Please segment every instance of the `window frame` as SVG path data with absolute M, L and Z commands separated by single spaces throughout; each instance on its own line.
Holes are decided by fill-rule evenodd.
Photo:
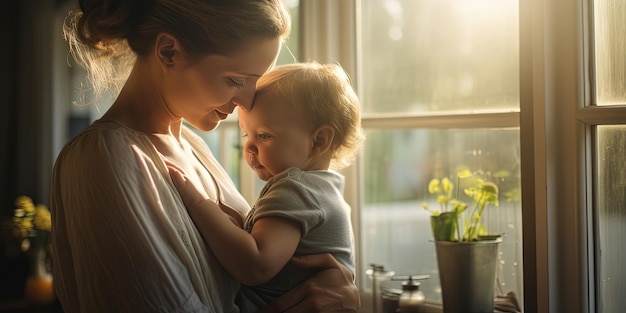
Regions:
M 352 78 L 357 92 L 360 96 L 359 82 L 361 81 L 359 65 L 360 53 L 357 48 L 359 44 L 360 30 L 358 26 L 361 19 L 359 15 L 361 0 L 342 1 L 324 0 L 300 0 L 300 17 L 302 21 L 300 36 L 301 40 L 301 45 L 300 49 L 303 60 L 313 59 L 323 62 L 329 59 L 340 63 Z M 501 112 L 470 114 L 459 114 L 449 115 L 445 114 L 424 116 L 400 114 L 376 115 L 363 115 L 362 120 L 362 125 L 365 129 L 372 128 L 378 129 L 391 128 L 453 128 L 516 127 L 520 126 L 521 115 L 519 111 L 515 112 Z M 368 264 L 361 264 L 362 257 L 358 247 L 361 241 L 360 235 L 361 231 L 358 214 L 362 201 L 359 190 L 363 190 L 360 181 L 360 174 L 362 170 L 361 160 L 357 158 L 356 164 L 343 171 L 346 176 L 346 200 L 353 208 L 353 223 L 357 246 L 357 274 L 366 270 Z M 357 283 L 361 289 L 362 297 L 363 312 L 367 312 L 371 304 L 371 296 L 370 291 L 364 288 L 365 283 L 360 281 L 361 275 L 357 275 Z
M 601 312 L 600 291 L 596 276 L 597 266 L 594 261 L 599 255 L 594 244 L 597 233 L 596 217 L 598 206 L 596 172 L 596 125 L 626 124 L 626 105 L 599 107 L 594 102 L 594 93 L 593 0 L 564 1 L 552 1 L 531 0 L 520 1 L 521 27 L 521 122 L 522 168 L 526 168 L 522 177 L 524 244 L 524 271 L 525 309 L 530 312 Z
M 522 166 L 522 198 L 524 285 L 524 309 L 528 312 L 595 312 L 598 308 L 594 258 L 595 214 L 596 209 L 594 171 L 597 162 L 594 158 L 595 129 L 596 125 L 626 124 L 626 105 L 599 107 L 592 103 L 593 90 L 592 19 L 592 0 L 571 1 L 567 0 L 544 1 L 540 0 L 519 1 L 520 10 L 520 112 L 500 113 L 510 124 L 519 124 Z M 302 28 L 303 59 L 315 59 L 320 56 L 329 57 L 348 65 L 347 70 L 355 80 L 357 91 L 360 79 L 358 66 L 359 52 L 343 49 L 329 51 L 323 50 L 341 38 L 358 46 L 359 29 L 352 26 L 334 27 L 335 33 L 328 36 L 322 49 L 318 44 L 320 35 L 314 24 Z M 326 21 L 330 17 L 342 14 L 336 7 L 350 11 L 344 21 L 359 22 L 358 10 L 361 0 L 343 1 L 339 4 L 331 0 L 301 0 L 301 18 L 306 21 Z M 409 117 L 389 116 L 378 118 L 365 116 L 363 120 L 363 127 L 385 127 L 390 123 L 404 127 L 445 127 L 477 116 L 453 116 Z M 352 207 L 359 208 L 358 163 L 347 172 L 348 199 Z M 360 233 L 358 218 L 354 218 L 355 232 Z M 357 264 L 357 270 L 364 271 L 364 264 Z

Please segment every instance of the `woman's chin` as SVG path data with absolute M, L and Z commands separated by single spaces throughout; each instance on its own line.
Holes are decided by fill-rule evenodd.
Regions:
M 187 121 L 188 124 L 201 131 L 206 132 L 212 131 L 218 127 L 221 121 L 222 120 L 217 120 L 219 121 L 204 121 L 201 123 L 196 123 L 191 121 Z

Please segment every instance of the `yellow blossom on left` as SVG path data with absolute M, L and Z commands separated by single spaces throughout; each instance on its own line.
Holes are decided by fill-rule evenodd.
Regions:
M 18 210 L 23 210 L 26 216 L 27 215 L 32 215 L 35 211 L 35 206 L 31 198 L 27 196 L 19 196 L 15 201 L 16 212 Z
M 37 206 L 37 210 L 35 212 L 35 217 L 33 221 L 33 224 L 35 224 L 35 228 L 50 231 L 52 228 L 52 222 L 50 218 L 50 211 L 48 211 L 48 208 L 44 205 L 41 204 Z
M 34 217 L 33 223 L 35 227 L 36 228 L 41 230 L 50 231 L 51 229 L 51 217 L 50 212 L 45 205 L 37 205 Z
M 20 196 L 14 201 L 15 206 L 13 220 L 13 235 L 18 238 L 25 239 L 32 236 L 34 231 L 38 230 L 50 232 L 51 228 L 51 217 L 50 212 L 46 206 L 42 204 L 35 206 L 31 198 L 27 196 Z

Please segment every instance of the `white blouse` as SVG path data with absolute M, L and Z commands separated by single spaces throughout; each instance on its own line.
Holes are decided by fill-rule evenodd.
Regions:
M 58 157 L 53 171 L 51 195 L 54 288 L 66 312 L 238 312 L 233 300 L 240 284 L 221 268 L 206 246 L 188 214 L 171 180 L 163 159 L 145 134 L 112 122 L 97 121 L 68 143 Z M 189 162 L 198 162 L 208 171 L 200 177 L 205 185 L 216 183 L 221 203 L 244 216 L 250 208 L 203 140 L 185 126 L 181 137 L 190 144 L 196 156 L 189 156 Z

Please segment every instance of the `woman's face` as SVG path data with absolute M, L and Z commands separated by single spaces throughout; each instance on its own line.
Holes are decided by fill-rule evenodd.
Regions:
M 245 109 L 251 109 L 258 78 L 271 68 L 274 64 L 280 48 L 280 39 L 264 39 L 250 44 L 228 56 L 218 55 L 210 55 L 194 62 L 187 62 L 170 71 L 165 80 L 163 85 L 165 101 L 169 107 L 168 110 L 176 116 L 181 117 L 197 128 L 203 131 L 210 131 L 217 127 L 221 121 L 234 111 L 236 106 L 240 106 Z

